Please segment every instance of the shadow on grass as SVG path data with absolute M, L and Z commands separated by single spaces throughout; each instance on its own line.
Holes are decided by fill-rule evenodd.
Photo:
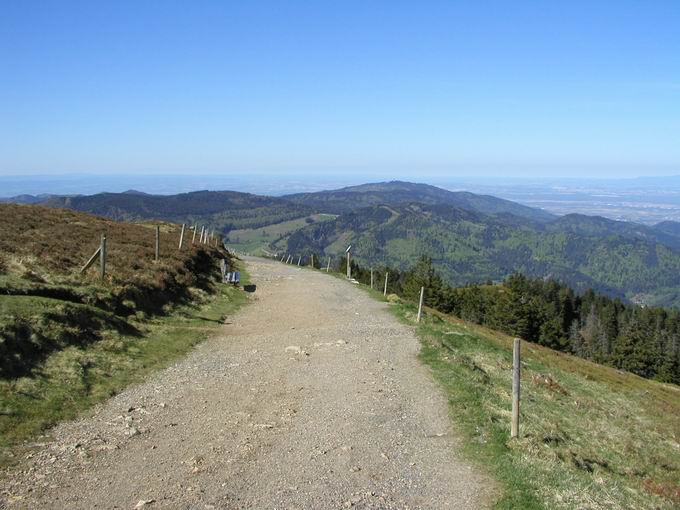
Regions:
M 105 330 L 114 331 L 120 334 L 133 337 L 141 337 L 142 333 L 135 327 L 126 321 L 112 314 L 90 306 L 67 303 L 36 316 L 15 317 L 0 327 L 0 379 L 14 379 L 30 375 L 51 353 L 71 346 L 84 347 L 100 340 Z

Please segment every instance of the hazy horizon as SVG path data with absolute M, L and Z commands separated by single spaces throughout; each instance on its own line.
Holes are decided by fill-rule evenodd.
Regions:
M 546 177 L 484 176 L 462 175 L 458 176 L 430 175 L 419 173 L 369 176 L 349 173 L 345 175 L 261 172 L 257 173 L 191 174 L 187 173 L 139 174 L 95 174 L 75 173 L 56 175 L 0 175 L 0 198 L 8 198 L 23 195 L 53 194 L 58 195 L 93 194 L 105 192 L 117 193 L 132 190 L 153 194 L 174 194 L 201 190 L 222 191 L 236 191 L 275 196 L 308 191 L 317 191 L 378 182 L 401 181 L 434 185 L 448 189 L 478 191 L 484 187 L 517 186 L 537 186 L 550 187 L 591 185 L 616 188 L 629 185 L 638 186 L 651 183 L 656 187 L 680 188 L 680 173 L 673 175 L 655 175 L 618 178 L 608 177 Z

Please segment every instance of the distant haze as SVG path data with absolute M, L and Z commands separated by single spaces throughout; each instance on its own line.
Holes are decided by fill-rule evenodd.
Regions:
M 680 221 L 680 176 L 654 176 L 630 179 L 568 179 L 461 177 L 432 177 L 413 175 L 405 179 L 414 182 L 428 183 L 453 191 L 462 190 L 495 196 L 545 210 L 558 215 L 577 213 L 602 216 L 617 220 L 631 221 L 650 225 L 669 220 Z M 350 173 L 343 175 L 288 175 L 259 173 L 226 175 L 137 175 L 81 175 L 26 177 L 0 177 L 0 199 L 20 195 L 59 194 L 63 195 L 82 194 L 88 195 L 103 192 L 119 192 L 134 190 L 155 194 L 173 194 L 202 190 L 229 190 L 276 196 L 301 192 L 312 192 L 372 182 Z

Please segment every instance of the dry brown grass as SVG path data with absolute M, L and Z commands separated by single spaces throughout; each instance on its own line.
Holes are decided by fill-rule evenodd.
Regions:
M 143 224 L 125 223 L 64 209 L 8 204 L 0 204 L 0 322 L 0 377 L 15 376 L 26 373 L 52 352 L 73 345 L 97 341 L 104 329 L 122 331 L 121 322 L 133 315 L 140 320 L 151 314 L 164 314 L 174 306 L 194 300 L 199 288 L 212 294 L 219 273 L 218 258 L 230 258 L 224 249 L 191 243 L 191 233 L 187 231 L 183 250 L 178 248 L 181 226 L 163 222 L 151 222 Z M 102 233 L 107 236 L 107 274 L 104 280 L 100 279 L 98 261 L 83 275 L 79 270 L 99 246 Z M 155 262 L 155 226 L 160 224 L 160 260 Z
M 161 227 L 161 264 L 154 263 L 155 232 L 152 223 L 142 224 L 125 223 L 64 209 L 8 204 L 0 204 L 0 254 L 4 260 L 14 259 L 18 264 L 48 280 L 56 277 L 77 276 L 79 269 L 99 246 L 101 234 L 107 234 L 108 260 L 108 283 L 126 282 L 143 274 L 157 274 L 169 271 L 179 272 L 199 249 L 208 250 L 203 246 L 191 246 L 191 235 L 186 235 L 184 251 L 178 251 L 180 226 L 163 222 L 157 222 Z M 97 279 L 96 268 L 87 273 L 86 278 Z

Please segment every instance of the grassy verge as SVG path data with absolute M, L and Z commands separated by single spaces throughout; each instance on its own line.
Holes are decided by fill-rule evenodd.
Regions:
M 0 379 L 0 464 L 11 463 L 19 449 L 27 446 L 26 442 L 60 421 L 74 418 L 83 411 L 119 392 L 127 386 L 141 381 L 154 371 L 165 367 L 188 352 L 191 348 L 217 330 L 224 320 L 246 301 L 246 293 L 232 286 L 218 285 L 213 295 L 195 288 L 192 303 L 176 307 L 167 314 L 144 319 L 132 318 L 128 321 L 129 329 L 118 330 L 114 328 L 104 329 L 96 342 L 69 345 L 50 354 L 30 375 L 12 380 Z M 50 299 L 27 296 L 21 307 L 43 306 L 49 308 L 54 306 Z M 241 267 L 242 284 L 248 284 L 247 273 Z M 95 308 L 92 313 L 104 313 Z
M 417 329 L 422 345 L 420 360 L 429 366 L 446 393 L 456 427 L 465 437 L 466 453 L 492 473 L 505 489 L 497 508 L 671 509 L 680 504 L 680 387 L 658 383 L 589 362 L 533 344 L 522 343 L 522 394 L 520 438 L 509 440 L 511 397 L 512 338 L 500 333 L 439 314 L 427 315 Z M 415 306 L 399 303 L 392 309 L 401 320 L 413 323 Z

